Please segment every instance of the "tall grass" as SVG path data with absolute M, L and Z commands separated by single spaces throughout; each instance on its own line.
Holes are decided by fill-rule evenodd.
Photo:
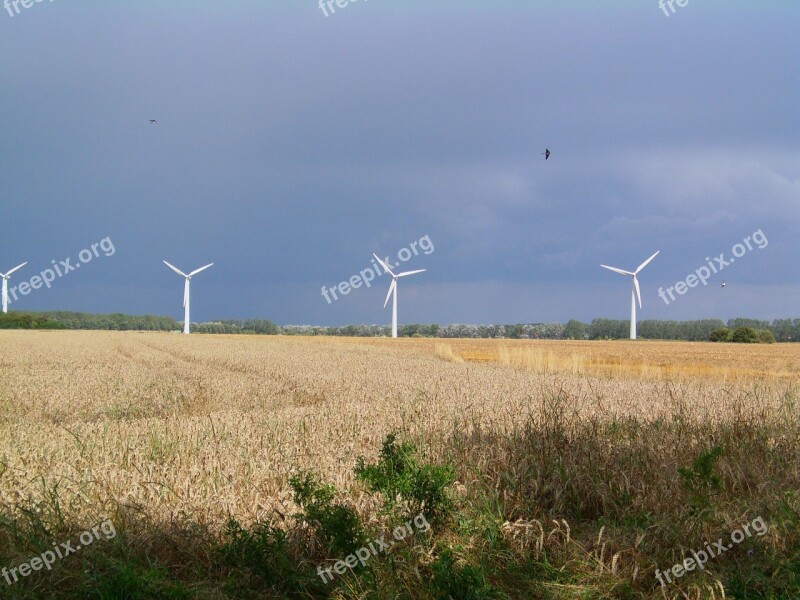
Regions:
M 800 598 L 800 429 L 797 382 L 781 377 L 762 379 L 648 376 L 623 367 L 596 377 L 584 353 L 573 359 L 556 349 L 534 351 L 501 342 L 431 346 L 302 339 L 201 337 L 100 333 L 4 333 L 0 366 L 0 568 L 14 566 L 110 517 L 119 533 L 9 587 L 0 577 L 0 598 L 698 598 Z M 430 534 L 416 536 L 323 586 L 314 569 L 334 562 L 360 541 L 382 535 L 411 513 L 434 504 L 438 505 Z M 663 590 L 654 576 L 708 541 L 723 537 L 759 515 L 770 525 L 766 536 L 750 539 Z M 470 363 L 469 352 L 497 357 L 488 364 Z

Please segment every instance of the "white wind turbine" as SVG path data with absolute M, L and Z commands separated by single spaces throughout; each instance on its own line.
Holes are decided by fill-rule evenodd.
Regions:
M 386 263 L 375 254 L 373 255 L 384 269 L 388 273 L 393 277 L 384 305 L 384 309 L 389 301 L 389 296 L 393 296 L 392 323 L 392 337 L 397 339 L 397 280 L 400 278 L 427 271 L 425 269 L 417 270 L 401 273 L 395 275 Z
M 192 277 L 211 267 L 214 263 L 207 265 L 192 272 L 187 275 L 166 261 L 163 261 L 168 267 L 178 274 L 185 278 L 184 303 L 185 312 L 183 333 L 188 335 L 190 332 L 190 282 Z
M 630 339 L 636 340 L 636 305 L 637 299 L 640 308 L 642 307 L 639 283 L 637 279 L 637 274 L 646 266 L 661 252 L 657 251 L 644 262 L 633 272 L 631 272 L 605 265 L 600 266 L 620 274 L 632 277 L 632 289 L 631 312 L 630 335 Z
M 0 273 L 0 277 L 2 277 L 2 311 L 5 315 L 7 313 L 8 305 L 8 288 L 7 284 L 8 280 L 13 273 L 20 269 L 28 264 L 26 261 L 25 263 L 21 264 L 4 274 Z

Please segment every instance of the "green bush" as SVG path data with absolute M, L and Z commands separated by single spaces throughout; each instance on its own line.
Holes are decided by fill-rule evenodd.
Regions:
M 771 344 L 776 342 L 775 338 L 772 332 L 766 329 L 757 330 L 757 339 L 758 343 L 764 343 Z
M 365 536 L 358 515 L 352 508 L 341 504 L 334 503 L 335 490 L 332 486 L 320 484 L 312 473 L 302 472 L 290 478 L 290 482 L 294 495 L 294 501 L 302 508 L 302 512 L 295 517 L 300 521 L 304 521 L 314 526 L 322 544 L 335 557 L 350 555 L 365 544 Z
M 732 334 L 731 330 L 726 327 L 722 328 L 716 329 L 709 334 L 709 340 L 712 342 L 727 342 L 731 340 L 731 336 Z
M 466 563 L 461 565 L 451 550 L 444 550 L 432 565 L 433 576 L 431 581 L 436 600 L 486 600 L 497 597 L 497 592 L 487 581 L 485 575 L 481 569 Z
M 126 599 L 147 600 L 153 599 L 166 600 L 189 600 L 194 597 L 190 590 L 182 583 L 169 581 L 170 574 L 165 567 L 158 565 L 143 566 L 129 560 L 115 560 L 100 556 L 86 572 L 85 588 L 81 596 L 88 600 Z
M 695 459 L 689 468 L 679 468 L 678 472 L 684 488 L 688 494 L 690 506 L 696 509 L 708 508 L 710 496 L 721 489 L 721 480 L 716 471 L 716 464 L 719 457 L 723 455 L 723 449 L 718 445 L 709 450 L 701 452 L 699 456 Z
M 235 519 L 229 519 L 223 534 L 225 540 L 218 551 L 221 564 L 233 568 L 238 573 L 244 571 L 254 579 L 257 587 L 260 582 L 276 590 L 285 591 L 296 588 L 299 581 L 299 575 L 295 570 L 287 551 L 286 536 L 285 532 L 266 523 L 256 523 L 251 531 L 244 530 Z M 252 589 L 252 586 L 245 586 L 239 578 L 235 585 L 240 588 Z
M 727 328 L 722 328 L 716 329 L 709 334 L 709 340 L 712 342 L 729 342 L 742 343 L 775 343 L 775 338 L 772 332 L 768 329 L 756 329 L 745 326 L 741 326 L 732 331 Z
M 757 343 L 758 341 L 757 333 L 755 329 L 748 327 L 737 327 L 733 332 L 731 336 L 731 341 L 735 343 Z
M 370 491 L 383 494 L 384 501 L 389 508 L 395 508 L 399 499 L 406 502 L 408 511 L 403 517 L 414 516 L 423 513 L 431 522 L 440 523 L 447 518 L 452 508 L 452 502 L 446 490 L 455 480 L 455 473 L 452 465 L 420 465 L 414 457 L 415 447 L 409 443 L 397 444 L 395 434 L 389 434 L 384 440 L 378 463 L 373 465 L 366 465 L 363 457 L 359 457 L 355 471 L 356 478 L 366 484 Z

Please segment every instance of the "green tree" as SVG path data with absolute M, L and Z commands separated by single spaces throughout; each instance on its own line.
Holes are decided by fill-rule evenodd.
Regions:
M 564 338 L 574 340 L 583 340 L 586 332 L 586 324 L 572 318 L 566 325 L 564 331 Z
M 727 342 L 731 340 L 732 331 L 724 326 L 723 328 L 716 329 L 709 334 L 709 340 L 712 342 Z
M 770 330 L 767 329 L 757 330 L 757 339 L 758 343 L 764 343 L 771 344 L 776 342 L 775 338 L 773 334 Z
M 733 332 L 731 336 L 731 341 L 737 343 L 758 343 L 757 334 L 756 330 L 750 327 L 737 327 Z

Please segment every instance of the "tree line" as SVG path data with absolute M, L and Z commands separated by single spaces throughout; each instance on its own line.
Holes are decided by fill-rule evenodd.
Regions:
M 526 339 L 571 339 L 575 340 L 628 339 L 630 321 L 597 318 L 588 323 L 572 320 L 566 323 L 493 324 L 489 325 L 461 324 L 415 324 L 401 325 L 397 331 L 400 337 Z M 30 313 L 13 312 L 0 316 L 0 329 L 55 329 L 139 331 L 181 331 L 181 323 L 170 317 L 146 315 L 100 314 L 56 311 L 52 312 Z M 800 319 L 776 319 L 772 321 L 738 318 L 725 322 L 719 319 L 683 321 L 642 320 L 637 323 L 638 337 L 644 339 L 707 341 L 714 331 L 748 328 L 758 331 L 769 331 L 777 342 L 795 342 L 800 340 Z M 279 326 L 269 320 L 257 319 L 225 320 L 193 324 L 192 329 L 195 333 L 216 334 L 290 335 L 320 336 L 387 337 L 392 333 L 389 325 L 358 325 L 336 326 L 289 325 Z

